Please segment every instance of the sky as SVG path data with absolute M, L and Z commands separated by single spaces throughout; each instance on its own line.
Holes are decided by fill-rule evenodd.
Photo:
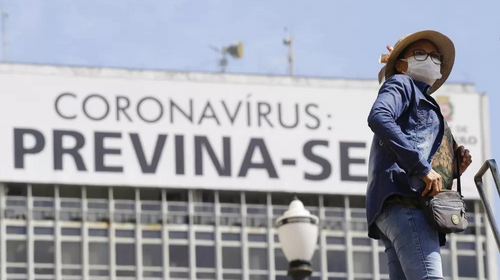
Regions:
M 240 40 L 244 45 L 244 59 L 229 61 L 228 72 L 282 75 L 287 73 L 286 48 L 281 41 L 287 34 L 285 27 L 293 32 L 295 39 L 295 74 L 302 76 L 367 79 L 376 79 L 379 69 L 378 58 L 388 44 L 394 44 L 401 36 L 418 30 L 431 29 L 442 32 L 453 40 L 456 48 L 455 66 L 448 81 L 474 83 L 478 92 L 487 93 L 490 102 L 492 157 L 500 160 L 500 132 L 500 70 L 500 1 L 402 1 L 390 0 L 382 1 L 288 0 L 262 1 L 200 0 L 194 1 L 168 0 L 105 0 L 1 0 L 0 7 L 9 17 L 5 27 L 7 42 L 4 61 L 15 62 L 85 66 L 139 68 L 181 71 L 218 71 L 217 62 L 219 55 L 208 46 L 224 46 Z

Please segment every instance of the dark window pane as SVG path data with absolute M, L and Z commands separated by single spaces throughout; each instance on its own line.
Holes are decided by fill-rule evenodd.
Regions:
M 353 252 L 353 257 L 354 263 L 353 261 L 354 267 L 354 272 L 357 273 L 372 273 L 372 259 L 371 252 Z
M 276 249 L 275 250 L 275 266 L 276 270 L 283 271 L 287 271 L 288 269 L 288 262 L 285 256 L 284 255 L 283 250 L 280 248 Z
M 108 230 L 106 229 L 89 229 L 89 236 L 107 237 L 108 237 Z
M 241 266 L 242 257 L 241 252 L 241 248 L 239 247 L 223 247 L 222 250 L 222 264 L 223 268 L 232 269 L 241 269 L 242 265 Z
M 313 271 L 318 272 L 322 271 L 321 270 L 320 252 L 319 250 L 316 250 L 313 256 L 311 261 L 312 265 Z
M 133 230 L 116 230 L 115 235 L 116 237 L 129 238 L 134 238 L 135 236 L 135 231 Z
M 215 279 L 216 277 L 215 273 L 199 272 L 197 273 L 196 274 L 196 278 L 199 279 Z
M 187 239 L 188 237 L 188 236 L 187 232 L 171 231 L 169 233 L 169 238 L 172 239 Z
M 459 256 L 457 257 L 458 261 L 458 273 L 460 277 L 477 277 L 478 275 L 477 269 L 476 256 Z
M 61 245 L 61 253 L 62 263 L 65 264 L 81 264 L 81 243 L 79 242 L 62 242 Z
M 90 269 L 89 271 L 89 275 L 92 276 L 109 276 L 110 272 L 107 270 L 96 270 Z
M 161 278 L 163 277 L 163 273 L 160 271 L 144 271 L 143 273 L 143 277 L 154 278 Z
M 34 246 L 34 257 L 35 263 L 50 263 L 50 264 L 54 263 L 54 242 L 52 241 L 35 241 Z
M 251 242 L 267 242 L 267 236 L 264 234 L 248 234 L 248 240 Z
M 127 270 L 116 270 L 116 276 L 121 277 L 132 277 L 136 276 L 136 271 L 132 270 L 133 271 Z
M 363 196 L 349 196 L 349 204 L 350 208 L 365 208 L 365 197 Z
M 186 245 L 170 245 L 169 248 L 169 262 L 171 267 L 188 267 L 189 265 L 189 255 L 188 246 Z
M 196 265 L 197 267 L 206 268 L 215 268 L 215 250 L 213 246 L 196 246 Z
M 34 233 L 37 235 L 54 235 L 54 230 L 53 228 L 45 227 L 35 227 L 34 229 Z
M 381 274 L 388 274 L 388 263 L 387 256 L 385 252 L 381 252 L 383 253 L 379 253 L 379 270 Z
M 189 279 L 190 277 L 188 272 L 177 272 L 173 271 L 175 272 L 170 272 L 170 277 L 172 278 L 185 279 Z
M 242 275 L 240 274 L 223 274 L 223 279 L 226 280 L 240 280 L 242 279 Z
M 63 228 L 61 229 L 61 233 L 62 235 L 71 236 L 80 236 L 81 234 L 81 229 L 79 228 Z
M 249 251 L 249 265 L 250 269 L 257 270 L 267 270 L 268 268 L 268 262 L 267 249 L 265 248 L 250 248 Z
M 441 253 L 442 265 L 443 275 L 446 276 L 450 276 L 452 275 L 451 260 L 450 254 L 447 254 Z
M 336 251 L 328 250 L 327 253 L 327 257 L 328 271 L 331 272 L 346 272 L 347 270 L 346 266 L 347 267 L 345 251 Z
M 135 254 L 136 256 L 135 248 L 135 244 L 129 244 L 117 243 L 115 249 L 116 247 L 116 264 L 119 265 L 128 265 L 135 266 Z
M 250 275 L 250 280 L 269 280 L 267 275 Z
M 143 244 L 142 251 L 143 249 L 143 266 L 161 267 L 163 266 L 163 262 L 162 245 L 160 244 Z
M 18 263 L 26 263 L 27 261 L 27 242 L 25 241 L 16 241 L 8 240 L 7 243 L 7 262 Z
M 460 250 L 475 250 L 475 243 L 473 242 L 457 242 L 457 249 Z
M 7 267 L 7 274 L 27 274 L 27 267 Z
M 25 235 L 26 233 L 26 227 L 22 227 L 8 226 L 6 232 L 7 230 L 7 234 L 12 234 Z M 36 232 L 36 227 L 35 229 L 35 234 Z
M 52 268 L 36 268 L 35 266 L 35 274 L 40 275 L 53 275 L 54 273 L 54 269 Z
M 371 244 L 371 240 L 367 238 L 353 238 L 352 240 L 352 244 L 358 246 L 370 246 Z
M 145 238 L 153 238 L 158 239 L 162 237 L 162 233 L 161 231 L 147 230 L 143 230 L 142 233 L 142 237 Z
M 74 276 L 81 276 L 82 274 L 82 270 L 80 269 L 62 269 L 62 273 L 63 275 Z
M 484 274 L 487 275 L 488 275 L 488 261 L 486 253 L 483 257 L 484 270 Z
M 222 240 L 225 241 L 240 241 L 241 239 L 240 234 L 224 233 L 222 233 Z
M 108 265 L 109 263 L 109 247 L 108 243 L 89 243 L 89 264 L 94 265 Z
M 196 232 L 195 235 L 196 239 L 201 240 L 214 240 L 214 233 L 212 232 Z
M 327 237 L 326 240 L 327 244 L 344 245 L 345 245 L 345 238 L 343 237 Z

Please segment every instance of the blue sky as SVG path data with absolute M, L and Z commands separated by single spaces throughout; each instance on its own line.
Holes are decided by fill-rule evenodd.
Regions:
M 301 1 L 287 0 L 265 1 L 261 0 L 245 1 L 215 0 L 182 1 L 170 0 L 113 1 L 109 0 L 48 0 L 44 1 L 14 0 L 3 0 L 0 5 L 9 15 L 7 26 L 7 61 L 18 62 L 156 69 L 191 71 L 216 71 L 217 55 L 208 45 L 223 46 L 240 39 L 245 45 L 245 59 L 229 62 L 228 72 L 268 74 L 286 74 L 286 49 L 282 44 L 286 26 L 293 30 L 295 36 L 296 74 L 306 76 L 375 79 L 381 64 L 377 63 L 378 55 L 385 51 L 385 45 L 394 43 L 402 35 L 424 29 L 435 29 L 447 35 L 455 42 L 457 55 L 454 69 L 449 80 L 455 82 L 473 82 L 478 91 L 488 93 L 490 100 L 491 124 L 493 157 L 500 160 L 500 148 L 493 143 L 500 143 L 500 86 L 499 82 L 500 50 L 500 1 L 428 1 L 406 2 L 392 0 L 380 1 L 344 1 L 322 0 Z

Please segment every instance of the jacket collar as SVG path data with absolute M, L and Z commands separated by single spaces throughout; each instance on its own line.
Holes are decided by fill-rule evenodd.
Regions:
M 427 95 L 428 95 L 428 94 L 430 87 L 427 83 L 419 81 L 413 80 L 415 84 L 419 89 L 421 92 Z

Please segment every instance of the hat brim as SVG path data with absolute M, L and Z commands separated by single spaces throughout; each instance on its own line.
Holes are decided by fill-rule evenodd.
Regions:
M 405 49 L 414 42 L 421 40 L 427 40 L 433 43 L 439 52 L 444 56 L 441 65 L 441 73 L 442 77 L 435 82 L 430 88 L 429 93 L 433 93 L 446 81 L 450 74 L 454 64 L 455 56 L 455 48 L 453 42 L 446 36 L 436 31 L 426 30 L 410 34 L 402 38 L 395 44 L 385 67 L 385 80 L 398 73 L 395 68 L 395 64 L 398 58 Z

